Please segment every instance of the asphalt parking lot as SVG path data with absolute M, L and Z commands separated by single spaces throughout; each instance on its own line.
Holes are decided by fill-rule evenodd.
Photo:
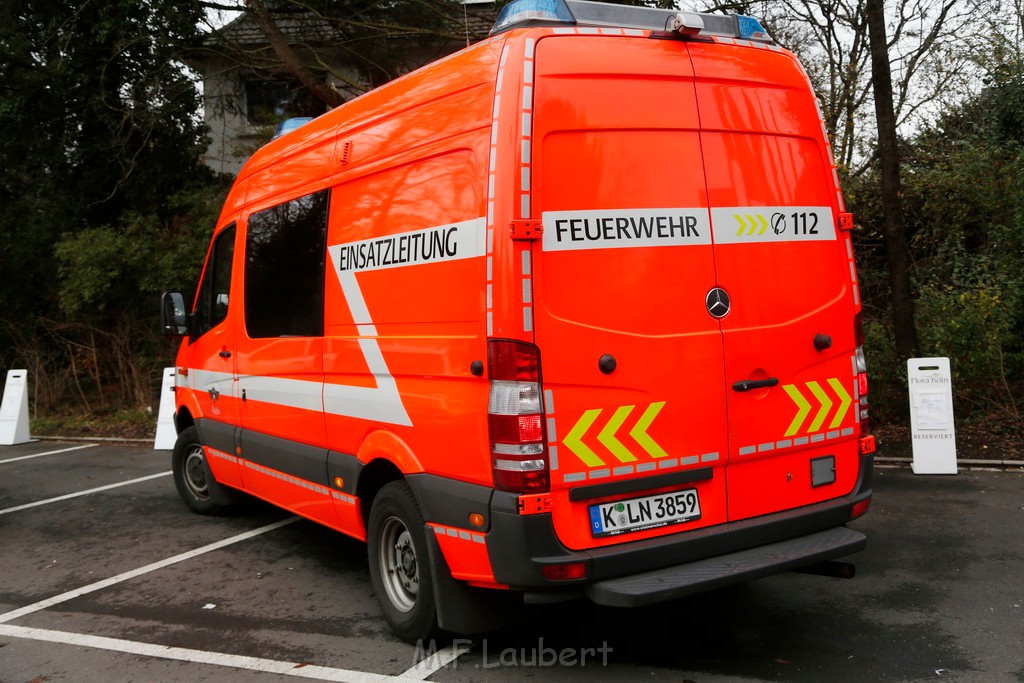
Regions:
M 916 476 L 904 468 L 879 468 L 872 511 L 851 525 L 868 535 L 868 549 L 854 557 L 858 575 L 851 580 L 787 574 L 653 608 L 625 611 L 578 604 L 531 608 L 524 623 L 481 637 L 411 646 L 390 635 L 372 594 L 363 544 L 256 502 L 226 517 L 192 515 L 179 500 L 169 472 L 169 453 L 142 446 L 36 442 L 0 448 L 0 681 L 285 681 L 296 677 L 355 682 L 409 679 L 439 681 L 510 681 L 529 676 L 553 680 L 786 681 L 1024 680 L 1024 474 L 1018 471 L 964 471 L 954 476 Z

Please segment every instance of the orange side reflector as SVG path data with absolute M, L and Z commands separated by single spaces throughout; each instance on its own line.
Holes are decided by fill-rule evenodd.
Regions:
M 838 221 L 838 226 L 840 230 L 849 231 L 853 229 L 854 226 L 853 213 L 844 212 L 839 214 Z

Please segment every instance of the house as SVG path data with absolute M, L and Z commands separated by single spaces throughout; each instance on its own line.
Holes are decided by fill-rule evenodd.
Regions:
M 201 48 L 189 55 L 187 64 L 202 76 L 204 116 L 211 140 L 205 156 L 205 163 L 216 171 L 236 175 L 250 154 L 268 141 L 283 120 L 294 117 L 315 117 L 331 107 L 311 92 L 282 61 L 251 14 L 246 13 L 208 35 Z M 295 11 L 289 2 L 271 3 L 275 24 L 290 51 L 318 79 L 340 95 L 339 101 L 350 99 L 384 82 L 486 37 L 501 3 L 490 0 L 456 0 L 455 10 L 445 24 L 408 36 L 360 35 L 344 31 L 345 26 L 304 11 Z

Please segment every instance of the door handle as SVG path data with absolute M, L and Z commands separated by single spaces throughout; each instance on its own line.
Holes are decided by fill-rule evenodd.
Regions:
M 231 357 L 231 352 L 226 349 L 224 349 L 220 351 L 218 355 L 222 358 L 226 359 Z
M 772 377 L 759 380 L 745 380 L 739 381 L 733 384 L 732 387 L 734 391 L 741 392 L 749 391 L 754 389 L 774 387 L 779 384 L 779 379 Z

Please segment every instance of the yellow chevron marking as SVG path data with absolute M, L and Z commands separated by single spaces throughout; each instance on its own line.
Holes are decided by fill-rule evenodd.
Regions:
M 756 217 L 759 221 L 761 226 L 757 233 L 759 235 L 763 235 L 768 227 L 768 223 L 762 214 L 756 214 Z
M 655 458 L 661 458 L 668 455 L 646 432 L 646 431 L 664 406 L 665 401 L 652 403 L 646 410 L 640 418 L 637 423 L 629 433 L 645 451 Z
M 808 429 L 808 432 L 814 432 L 819 430 L 827 415 L 831 409 L 833 402 L 816 381 L 809 381 L 806 384 L 815 397 L 820 402 L 821 407 L 816 414 Z
M 832 421 L 829 426 L 830 430 L 840 426 L 840 425 L 848 410 L 852 402 L 852 398 L 840 381 L 836 378 L 829 378 L 828 383 L 840 400 L 840 405 Z
M 754 217 L 749 214 L 746 214 L 746 218 L 750 226 L 747 235 L 751 235 L 755 234 L 755 231 L 757 227 L 757 222 Z
M 789 384 L 782 387 L 797 406 L 798 410 L 784 436 L 789 437 L 797 434 L 800 428 L 810 411 L 811 407 L 810 403 L 805 399 L 796 386 L 792 384 Z
M 747 228 L 747 227 L 741 215 L 739 214 L 734 214 L 734 217 L 737 221 L 740 227 L 736 233 L 736 237 L 742 235 Z
M 633 409 L 633 405 L 620 407 L 616 410 L 612 417 L 598 435 L 597 439 L 603 445 L 620 461 L 624 463 L 637 460 L 616 437 L 615 433 L 621 426 Z
M 592 409 L 585 412 L 563 440 L 564 445 L 589 467 L 597 467 L 605 464 L 589 447 L 582 443 L 581 439 L 597 418 L 602 411 L 598 409 Z

